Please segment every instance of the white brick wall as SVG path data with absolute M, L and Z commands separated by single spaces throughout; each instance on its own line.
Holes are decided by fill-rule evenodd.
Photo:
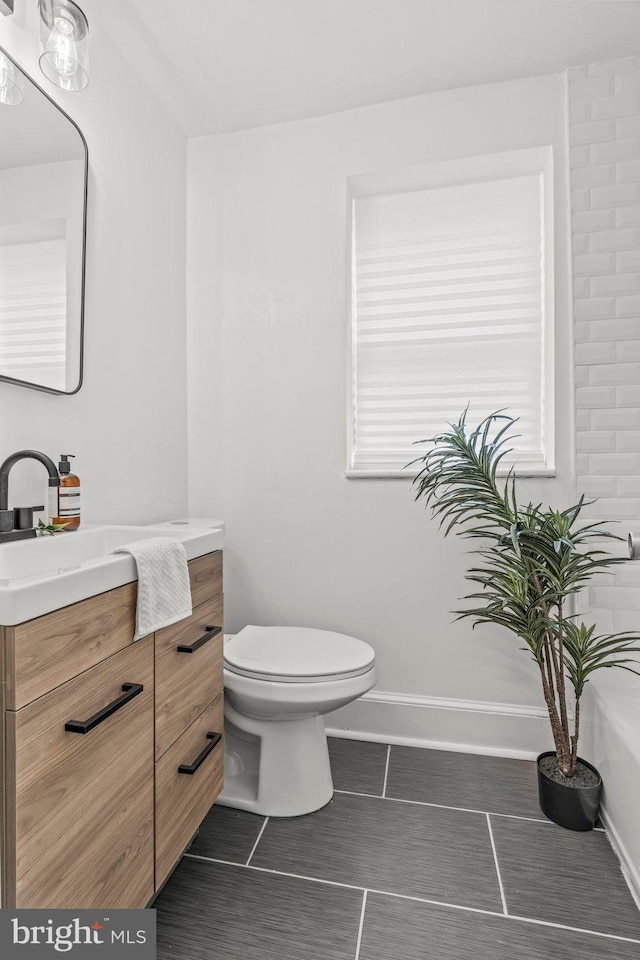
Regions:
M 618 521 L 609 528 L 625 538 L 629 530 L 640 531 L 640 57 L 572 69 L 569 74 L 574 272 L 576 395 L 577 491 L 598 501 L 585 512 L 598 519 Z M 626 798 L 634 793 L 634 781 L 640 782 L 637 745 L 640 740 L 640 718 L 637 711 L 638 679 L 629 687 L 622 671 L 599 670 L 588 690 L 581 753 L 597 764 L 606 782 L 606 810 L 631 877 L 640 877 L 640 832 L 637 819 L 627 813 Z M 595 621 L 598 633 L 624 631 L 640 632 L 640 562 L 629 561 L 596 578 L 577 603 L 587 623 Z M 605 542 L 604 547 L 624 557 L 626 543 Z
M 633 528 L 640 529 L 640 57 L 630 58 L 571 69 L 569 76 L 575 319 L 577 483 L 579 492 L 599 499 L 591 515 L 618 520 L 621 535 Z M 608 607 L 604 595 L 593 590 L 592 607 Z
M 617 522 L 609 528 L 625 538 L 629 530 L 640 531 L 640 57 L 633 58 L 572 69 L 569 76 L 573 239 L 577 490 L 597 502 L 586 510 L 585 515 Z M 630 562 L 615 568 L 615 573 L 598 576 L 578 601 L 578 609 L 588 622 L 595 620 L 598 632 L 640 631 L 640 562 Z M 631 726 L 606 727 L 586 721 L 582 747 L 602 769 L 598 757 L 625 755 L 624 738 L 637 743 L 640 731 L 636 709 Z M 613 807 L 619 802 L 616 794 L 628 789 L 628 771 L 617 774 L 615 785 L 608 778 L 608 801 Z M 616 823 L 623 849 L 639 848 L 633 823 Z M 607 701 L 625 700 L 617 682 L 603 694 Z M 625 556 L 626 543 L 605 542 L 604 548 Z M 593 686 L 600 690 L 602 678 L 596 675 Z

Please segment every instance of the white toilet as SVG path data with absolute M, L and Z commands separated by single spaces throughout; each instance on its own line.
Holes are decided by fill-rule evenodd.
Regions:
M 327 804 L 334 793 L 323 716 L 352 701 L 371 689 L 378 680 L 374 649 L 366 643 L 349 636 L 312 628 L 247 626 L 237 634 L 225 638 L 224 653 L 225 721 L 225 753 L 224 788 L 216 803 L 268 816 L 289 817 L 310 813 Z

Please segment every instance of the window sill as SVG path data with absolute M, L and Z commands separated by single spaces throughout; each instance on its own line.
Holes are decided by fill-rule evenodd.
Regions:
M 385 470 L 381 469 L 375 470 L 354 470 L 350 469 L 345 471 L 344 475 L 347 480 L 360 479 L 371 479 L 412 480 L 419 474 L 420 470 L 397 470 L 391 469 Z M 514 472 L 515 478 L 539 478 L 543 479 L 556 477 L 556 470 L 551 468 L 522 467 Z M 509 472 L 507 468 L 496 473 L 499 478 L 506 478 Z

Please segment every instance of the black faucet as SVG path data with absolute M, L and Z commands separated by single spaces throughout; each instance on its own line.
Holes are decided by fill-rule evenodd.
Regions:
M 32 450 L 21 450 L 6 458 L 0 466 L 0 543 L 33 537 L 37 536 L 33 523 L 33 511 L 44 510 L 44 506 L 20 507 L 8 510 L 8 488 L 9 474 L 13 466 L 22 459 L 33 459 L 43 464 L 49 475 L 49 487 L 60 487 L 60 479 L 57 469 L 53 461 L 45 454 Z

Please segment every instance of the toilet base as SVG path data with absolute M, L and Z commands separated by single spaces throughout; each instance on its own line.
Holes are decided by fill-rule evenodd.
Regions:
M 333 796 L 333 785 L 323 718 L 317 715 L 293 720 L 256 720 L 239 714 L 227 699 L 225 706 L 225 768 L 224 787 L 216 802 L 221 805 L 249 811 L 263 816 L 294 817 L 314 812 L 327 804 Z

